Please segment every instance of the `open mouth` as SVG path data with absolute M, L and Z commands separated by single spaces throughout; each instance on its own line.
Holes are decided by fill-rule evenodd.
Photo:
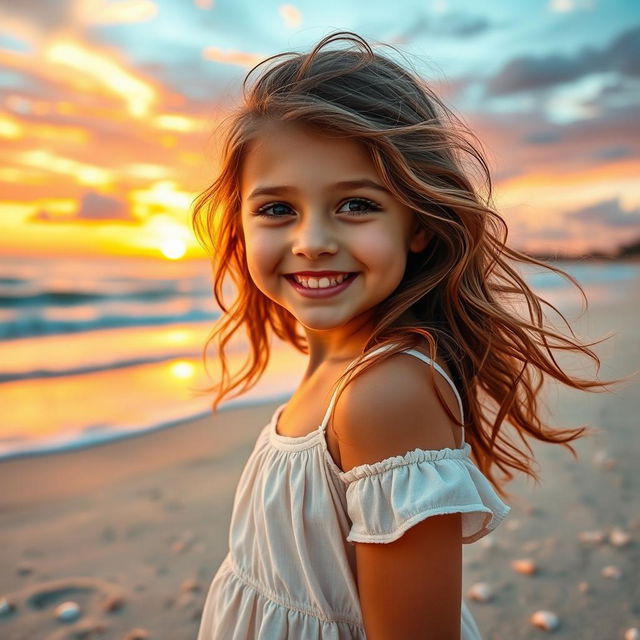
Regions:
M 318 278 L 313 278 L 318 281 L 328 280 L 329 284 L 326 286 L 306 286 L 298 281 L 293 274 L 289 274 L 285 275 L 286 278 L 298 285 L 305 288 L 312 289 L 334 288 L 340 285 L 356 276 L 357 272 L 347 273 L 340 282 L 335 284 L 331 284 L 331 277 L 325 276 Z M 303 278 L 306 280 L 307 278 Z
M 284 277 L 288 279 L 295 290 L 304 295 L 314 297 L 324 297 L 328 295 L 336 294 L 347 288 L 350 284 L 357 276 L 359 272 L 353 272 L 347 274 L 340 283 L 331 284 L 331 279 L 326 276 L 320 278 L 314 279 L 318 286 L 308 286 L 297 281 L 293 275 L 289 274 Z

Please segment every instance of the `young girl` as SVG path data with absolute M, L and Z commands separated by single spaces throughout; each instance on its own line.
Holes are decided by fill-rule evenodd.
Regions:
M 498 466 L 508 481 L 514 468 L 538 480 L 527 454 L 507 438 L 501 428 L 507 421 L 522 435 L 567 446 L 586 428 L 558 431 L 543 425 L 536 410 L 543 373 L 577 389 L 600 387 L 604 383 L 568 376 L 554 359 L 553 348 L 580 352 L 598 361 L 589 347 L 546 327 L 541 303 L 508 260 L 545 265 L 505 246 L 506 228 L 491 204 L 491 184 L 486 163 L 460 124 L 423 81 L 376 51 L 355 33 L 337 32 L 321 40 L 309 54 L 281 53 L 247 93 L 225 136 L 219 177 L 197 200 L 193 216 L 197 234 L 213 251 L 215 296 L 224 314 L 214 330 L 223 373 L 214 408 L 239 385 L 244 390 L 256 383 L 269 361 L 271 333 L 309 356 L 307 371 L 289 402 L 280 406 L 259 436 L 239 482 L 232 515 L 229 552 L 211 583 L 202 616 L 198 640 L 293 639 L 480 639 L 480 633 L 461 595 L 462 545 L 474 542 L 496 528 L 511 511 L 492 467 Z M 239 329 L 247 330 L 251 348 L 246 368 L 230 377 L 224 347 Z M 221 286 L 229 273 L 239 293 L 230 308 L 224 304 Z M 471 160 L 480 170 L 489 192 L 483 199 L 470 178 Z M 328 46 L 342 41 L 351 46 L 336 49 Z

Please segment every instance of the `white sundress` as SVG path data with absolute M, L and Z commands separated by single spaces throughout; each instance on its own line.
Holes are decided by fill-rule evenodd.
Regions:
M 260 434 L 241 475 L 235 496 L 229 535 L 229 550 L 212 581 L 203 608 L 197 640 L 366 640 L 357 588 L 354 542 L 393 542 L 412 526 L 432 515 L 456 512 L 462 513 L 462 543 L 472 543 L 499 526 L 511 509 L 499 497 L 488 480 L 469 458 L 471 446 L 464 442 L 464 428 L 461 448 L 432 450 L 417 449 L 370 464 L 363 464 L 344 472 L 334 463 L 325 441 L 325 429 L 335 398 L 335 392 L 320 427 L 302 438 L 277 434 L 277 419 L 287 403 L 280 405 Z M 463 598 L 461 612 L 461 640 L 481 640 L 481 634 Z M 415 349 L 403 350 L 433 366 L 453 388 L 462 414 L 462 402 L 453 382 L 438 364 Z M 386 345 L 364 356 L 368 357 Z

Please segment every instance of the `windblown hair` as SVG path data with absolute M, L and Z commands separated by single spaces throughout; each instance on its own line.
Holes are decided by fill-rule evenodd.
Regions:
M 577 457 L 569 442 L 583 436 L 588 427 L 560 430 L 546 426 L 539 415 L 538 396 L 546 375 L 576 389 L 591 390 L 611 383 L 569 376 L 557 362 L 553 350 L 581 353 L 601 365 L 597 355 L 576 337 L 562 313 L 531 290 L 511 261 L 547 268 L 572 282 L 586 299 L 583 289 L 569 273 L 506 246 L 507 226 L 492 204 L 490 172 L 479 141 L 419 77 L 371 48 L 365 40 L 351 32 L 336 32 L 325 37 L 307 54 L 284 52 L 257 64 L 243 82 L 243 102 L 227 119 L 218 178 L 195 199 L 193 218 L 195 234 L 212 255 L 214 295 L 223 313 L 208 338 L 203 359 L 211 342 L 216 340 L 222 374 L 213 405 L 214 412 L 225 396 L 237 397 L 256 384 L 269 362 L 271 333 L 308 355 L 308 343 L 294 315 L 262 294 L 249 275 L 241 225 L 240 172 L 248 146 L 268 121 L 298 122 L 324 133 L 354 140 L 366 147 L 384 185 L 398 201 L 411 208 L 432 239 L 422 252 L 408 254 L 406 271 L 398 288 L 375 309 L 375 326 L 362 354 L 386 343 L 393 347 L 357 364 L 335 383 L 339 394 L 356 375 L 401 350 L 427 342 L 431 356 L 447 364 L 462 395 L 467 438 L 477 465 L 503 497 L 510 495 L 499 486 L 514 477 L 510 469 L 520 470 L 540 482 L 532 466 L 535 459 L 509 441 L 501 427 L 505 421 L 514 427 L 529 452 L 533 453 L 524 432 L 541 441 L 563 444 Z M 244 368 L 230 376 L 225 352 L 228 342 L 240 328 L 245 330 L 251 346 Z M 543 304 L 555 310 L 568 326 L 571 337 L 552 330 L 543 313 Z M 238 290 L 230 308 L 223 301 L 223 284 L 228 274 Z M 253 72 L 269 61 L 278 63 L 264 69 L 249 91 L 248 82 Z M 418 321 L 410 325 L 399 319 L 409 310 Z M 327 46 L 342 40 L 352 45 L 334 50 Z M 436 389 L 441 402 L 453 421 L 460 424 Z M 504 473 L 498 482 L 492 470 L 494 464 Z

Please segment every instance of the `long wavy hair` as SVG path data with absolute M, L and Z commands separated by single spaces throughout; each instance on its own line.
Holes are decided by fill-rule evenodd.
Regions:
M 221 368 L 220 382 L 206 391 L 215 391 L 214 413 L 224 396 L 238 397 L 256 384 L 269 362 L 271 333 L 306 355 L 309 345 L 298 321 L 289 311 L 270 300 L 254 285 L 248 270 L 241 223 L 240 173 L 247 148 L 267 121 L 291 121 L 357 141 L 366 147 L 383 183 L 400 202 L 410 207 L 432 238 L 422 253 L 410 253 L 401 285 L 375 309 L 375 326 L 362 354 L 387 343 L 390 348 L 358 362 L 334 383 L 339 395 L 354 377 L 403 349 L 427 343 L 431 357 L 447 364 L 463 399 L 467 438 L 477 465 L 503 497 L 510 495 L 500 487 L 514 468 L 540 481 L 532 466 L 535 459 L 508 439 L 501 427 L 506 422 L 513 426 L 529 453 L 534 453 L 523 434 L 544 442 L 564 444 L 577 457 L 570 442 L 586 434 L 587 427 L 557 430 L 545 425 L 539 415 L 538 395 L 546 375 L 571 387 L 584 390 L 606 389 L 607 382 L 569 376 L 557 362 L 553 351 L 578 352 L 601 364 L 590 347 L 601 342 L 581 343 L 560 311 L 531 290 L 512 262 L 545 267 L 575 284 L 588 305 L 583 289 L 569 273 L 506 246 L 507 226 L 492 204 L 491 177 L 480 143 L 457 116 L 436 96 L 423 79 L 376 51 L 358 34 L 341 31 L 326 36 L 308 53 L 285 52 L 266 59 L 251 69 L 243 82 L 243 101 L 222 123 L 220 166 L 218 178 L 195 199 L 193 215 L 194 232 L 212 256 L 214 296 L 223 313 L 214 326 L 204 348 L 205 367 L 207 347 L 215 340 Z M 251 348 L 241 371 L 230 373 L 224 349 L 239 330 L 245 330 Z M 570 335 L 563 335 L 547 325 L 543 304 L 555 310 L 568 326 Z M 228 275 L 236 286 L 236 295 L 230 307 L 224 302 L 223 285 Z M 399 320 L 408 310 L 418 321 L 411 323 Z M 452 420 L 459 424 L 436 388 L 440 401 Z M 247 87 L 253 72 L 262 70 L 254 85 Z M 502 471 L 502 481 L 495 480 L 494 465 Z M 342 41 L 350 46 L 334 49 L 328 46 Z

